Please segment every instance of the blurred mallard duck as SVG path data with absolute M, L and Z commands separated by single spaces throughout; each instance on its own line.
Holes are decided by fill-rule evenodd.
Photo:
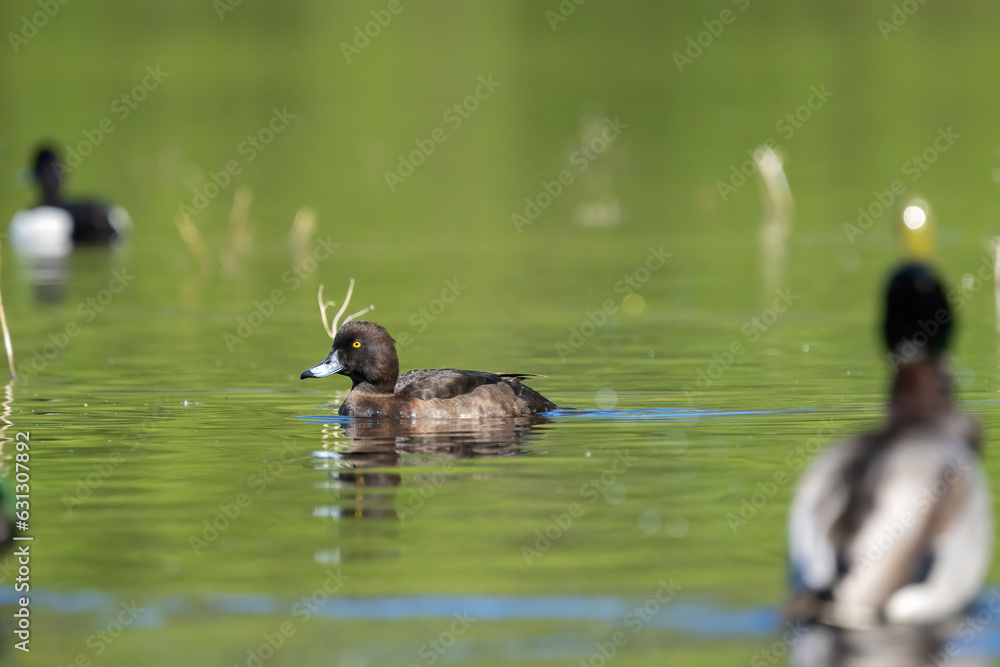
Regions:
M 990 564 L 993 532 L 989 486 L 979 460 L 980 432 L 976 422 L 956 409 L 945 351 L 954 325 L 944 288 L 933 270 L 919 262 L 901 266 L 889 281 L 883 334 L 894 371 L 886 425 L 823 451 L 801 479 L 791 508 L 789 544 L 794 590 L 788 609 L 790 617 L 844 627 L 866 627 L 883 624 L 932 624 L 960 613 L 976 597 Z

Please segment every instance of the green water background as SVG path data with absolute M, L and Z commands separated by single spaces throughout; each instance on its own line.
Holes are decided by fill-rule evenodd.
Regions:
M 9 248 L 3 248 L 2 286 L 19 365 L 30 363 L 70 322 L 80 326 L 71 343 L 14 385 L 11 422 L 32 434 L 34 586 L 47 592 L 101 592 L 129 601 L 189 600 L 189 611 L 129 629 L 100 657 L 85 642 L 114 616 L 37 609 L 31 663 L 62 664 L 84 651 L 96 664 L 243 664 L 246 649 L 282 622 L 282 614 L 224 614 L 197 606 L 217 592 L 295 600 L 326 578 L 332 553 L 350 578 L 343 595 L 612 595 L 645 600 L 665 576 L 684 586 L 684 593 L 737 609 L 777 605 L 784 595 L 784 520 L 792 484 L 779 485 L 773 497 L 734 533 L 727 518 L 779 471 L 795 474 L 786 458 L 796 447 L 876 424 L 888 376 L 875 331 L 880 283 L 900 254 L 894 232 L 901 198 L 851 243 L 843 229 L 897 179 L 933 205 L 938 264 L 957 288 L 965 276 L 988 266 L 988 281 L 965 279 L 954 363 L 966 407 L 987 427 L 987 469 L 999 473 L 990 453 L 997 428 L 997 340 L 989 240 L 997 232 L 995 7 L 985 2 L 927 3 L 885 37 L 878 22 L 892 20 L 893 4 L 586 2 L 553 29 L 546 11 L 559 11 L 557 2 L 403 2 L 402 11 L 348 63 L 341 46 L 385 3 L 244 2 L 220 18 L 212 2 L 69 2 L 17 52 L 7 43 L 0 64 L 0 200 L 9 214 L 33 201 L 15 179 L 43 138 L 65 147 L 110 118 L 114 126 L 69 178 L 70 193 L 94 193 L 126 207 L 134 221 L 134 236 L 116 252 L 80 252 L 71 257 L 66 299 L 42 305 L 34 297 Z M 463 460 L 412 521 L 324 519 L 315 508 L 393 507 L 443 458 L 399 468 L 404 484 L 368 496 L 329 483 L 311 452 L 324 448 L 318 424 L 296 418 L 329 413 L 347 387 L 340 377 L 306 384 L 297 373 L 323 359 L 330 343 L 317 320 L 316 287 L 338 301 L 349 278 L 356 278 L 355 304 L 377 306 L 371 317 L 413 343 L 401 348 L 403 369 L 451 366 L 540 373 L 533 385 L 559 404 L 593 409 L 599 390 L 615 391 L 615 410 L 675 408 L 776 413 L 648 421 L 566 418 L 543 428 L 526 456 Z M 761 194 L 755 176 L 723 200 L 718 183 L 728 181 L 748 152 L 773 137 L 779 146 L 797 208 L 782 287 L 797 299 L 756 341 L 743 332 L 775 299 L 761 284 Z M 446 626 L 438 619 L 389 622 L 312 620 L 268 664 L 418 663 L 417 647 Z M 194 219 L 215 259 L 227 246 L 230 206 L 239 185 L 252 190 L 252 242 L 236 271 L 203 273 L 174 226 L 181 207 L 235 159 L 241 172 Z M 715 641 L 647 630 L 617 658 L 619 663 L 748 661 L 770 639 Z M 574 664 L 609 627 L 601 623 L 506 621 L 476 625 L 464 640 L 498 648 L 569 636 L 562 656 L 530 664 Z M 623 450 L 639 458 L 621 480 L 626 497 L 587 505 L 587 514 L 529 567 L 521 552 Z M 632 300 L 563 360 L 557 346 L 609 299 L 622 305 L 614 286 L 660 247 L 672 255 Z M 291 462 L 209 549 L 196 556 L 189 540 L 240 492 L 254 493 L 248 479 L 287 449 Z M 298 283 L 286 272 L 304 269 L 288 242 L 292 220 L 300 206 L 317 212 L 317 236 L 340 245 L 329 259 Z M 602 119 L 620 119 L 628 127 L 581 174 L 571 157 Z M 520 234 L 511 219 L 565 169 L 575 181 Z M 441 127 L 447 138 L 394 192 L 384 174 Z M 735 19 L 679 72 L 674 57 L 727 8 Z M 238 346 L 223 338 L 278 289 L 284 302 Z M 296 116 L 251 162 L 240 144 L 266 126 L 277 108 Z M 906 164 L 949 128 L 960 137 L 915 181 Z M 147 66 L 170 74 L 121 119 L 114 101 L 142 82 Z M 457 128 L 444 117 L 489 77 L 500 86 Z M 82 480 L 118 451 L 124 459 L 79 506 L 66 506 Z M 738 341 L 746 350 L 718 380 L 692 395 L 716 355 Z M 599 228 L 579 224 L 580 207 L 618 201 L 620 222 Z M 89 320 L 86 302 L 108 287 L 114 269 L 135 277 Z M 449 280 L 463 285 L 460 296 L 419 332 L 420 308 L 431 309 Z M 814 88 L 832 93 L 789 137 L 785 116 L 807 103 Z M 0 23 L 8 34 L 38 9 L 37 3 L 4 3 Z M 363 656 L 389 633 L 401 649 L 366 663 Z M 505 664 L 491 649 L 453 660 Z M 134 451 L 122 436 L 151 429 Z M 656 515 L 662 527 L 647 535 L 639 523 Z

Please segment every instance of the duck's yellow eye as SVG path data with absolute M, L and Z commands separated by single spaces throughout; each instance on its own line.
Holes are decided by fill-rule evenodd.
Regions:
M 354 341 L 352 345 L 355 348 L 360 348 L 361 346 L 361 342 L 359 341 Z

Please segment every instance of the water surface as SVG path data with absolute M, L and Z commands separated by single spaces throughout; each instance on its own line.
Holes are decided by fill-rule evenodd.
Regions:
M 887 375 L 875 335 L 880 283 L 899 255 L 891 221 L 900 201 L 852 243 L 843 229 L 897 179 L 933 204 L 940 267 L 959 289 L 955 365 L 964 407 L 985 422 L 987 472 L 996 481 L 998 347 L 991 282 L 974 277 L 993 261 L 984 242 L 995 234 L 995 41 L 987 3 L 927 4 L 886 40 L 877 27 L 892 5 L 731 4 L 737 19 L 680 73 L 672 56 L 731 3 L 673 6 L 587 2 L 553 30 L 541 5 L 529 2 L 411 3 L 348 63 L 340 45 L 385 5 L 354 3 L 239 4 L 220 21 L 211 3 L 70 3 L 19 51 L 0 56 L 0 78 L 13 93 L 0 108 L 0 198 L 8 215 L 32 200 L 14 179 L 40 137 L 76 146 L 108 116 L 115 126 L 71 174 L 70 191 L 99 193 L 127 207 L 136 224 L 132 241 L 114 252 L 84 251 L 71 257 L 61 301 L 40 301 L 24 268 L 3 248 L 2 282 L 21 378 L 11 387 L 6 437 L 27 430 L 32 442 L 32 655 L 5 657 L 35 663 L 242 665 L 598 664 L 602 646 L 624 632 L 614 664 L 746 664 L 780 638 L 780 604 L 785 592 L 784 523 L 795 476 L 819 446 L 879 422 Z M 358 280 L 353 302 L 397 336 L 402 368 L 454 367 L 543 374 L 530 384 L 565 408 L 532 423 L 390 430 L 336 418 L 347 380 L 299 381 L 298 373 L 322 359 L 331 344 L 318 319 L 316 289 L 338 302 L 351 277 Z M 773 138 L 780 147 L 797 209 L 785 264 L 765 288 L 759 238 L 762 199 L 754 176 L 735 188 L 732 175 L 753 148 Z M 204 198 L 194 219 L 212 259 L 205 270 L 177 233 L 176 218 Z M 157 65 L 169 74 L 124 118 L 111 106 Z M 904 165 L 950 126 L 960 137 L 915 179 Z M 447 137 L 400 183 L 385 177 L 439 128 Z M 246 235 L 232 241 L 230 211 L 241 186 L 252 192 Z M 820 85 L 833 94 L 792 132 L 782 124 Z M 476 93 L 482 76 L 500 83 L 459 124 L 447 111 Z M 573 177 L 527 226 L 515 222 L 565 172 Z M 999 654 L 992 620 L 964 650 L 989 660 Z M 292 220 L 303 205 L 316 212 L 315 234 L 290 244 Z M 295 116 L 261 148 L 247 149 L 277 111 Z M 592 160 L 578 152 L 612 124 L 620 130 Z M 35 4 L 0 8 L 1 24 L 14 31 Z M 9 560 L 2 602 L 14 602 Z M 240 169 L 219 187 L 230 160 Z

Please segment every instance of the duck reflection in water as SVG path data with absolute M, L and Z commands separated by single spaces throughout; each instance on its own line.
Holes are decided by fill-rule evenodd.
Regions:
M 848 629 L 815 624 L 804 628 L 792 651 L 791 667 L 986 667 L 992 663 L 987 656 L 960 654 L 963 643 L 961 625 L 939 626 L 933 628 L 914 626 L 887 626 L 864 629 Z M 945 639 L 949 635 L 954 634 L 957 629 L 956 639 Z
M 529 442 L 542 436 L 542 426 L 551 421 L 543 417 L 530 416 L 515 418 L 470 419 L 354 419 L 329 425 L 324 430 L 324 450 L 316 453 L 326 466 L 335 468 L 332 477 L 354 489 L 354 499 L 342 498 L 353 506 L 341 508 L 340 515 L 358 518 L 393 518 L 404 521 L 423 504 L 430 492 L 445 483 L 447 476 L 453 474 L 456 460 L 476 458 L 525 455 Z M 385 469 L 425 467 L 428 475 L 416 475 L 413 484 L 398 473 Z
M 884 336 L 894 374 L 886 425 L 821 453 L 800 480 L 790 513 L 789 544 L 794 593 L 787 609 L 790 619 L 815 625 L 795 646 L 793 665 L 968 665 L 979 664 L 959 654 L 966 620 L 962 616 L 980 590 L 990 565 L 993 529 L 990 490 L 979 458 L 981 437 L 977 422 L 959 411 L 952 395 L 952 380 L 945 353 L 952 330 L 952 317 L 944 288 L 932 269 L 922 264 L 906 264 L 890 280 L 885 307 Z

